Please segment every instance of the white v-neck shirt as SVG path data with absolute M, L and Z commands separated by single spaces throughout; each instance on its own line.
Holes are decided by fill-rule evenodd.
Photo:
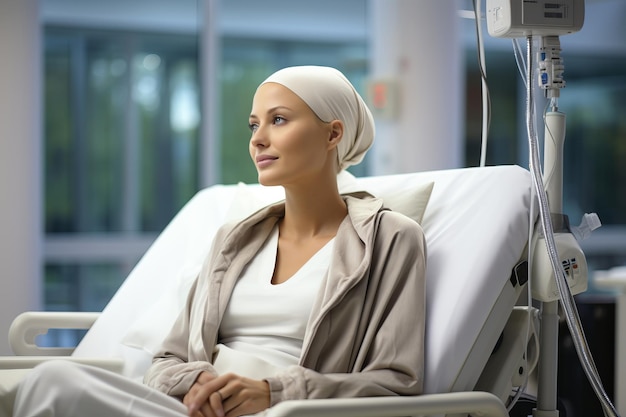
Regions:
M 234 289 L 220 327 L 220 342 L 233 350 L 250 354 L 275 366 L 281 368 L 298 363 L 300 356 L 306 327 L 314 301 L 317 296 L 321 283 L 327 272 L 330 264 L 334 239 L 332 239 L 306 262 L 293 276 L 283 283 L 274 285 L 271 281 L 274 272 L 278 245 L 278 226 L 273 231 L 258 253 L 243 272 Z

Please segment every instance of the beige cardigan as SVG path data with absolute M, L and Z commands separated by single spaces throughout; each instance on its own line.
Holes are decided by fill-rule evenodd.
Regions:
M 411 219 L 383 208 L 382 200 L 362 194 L 344 196 L 349 214 L 339 227 L 329 272 L 322 284 L 306 329 L 299 365 L 290 367 L 267 379 L 271 390 L 271 406 L 281 401 L 295 399 L 420 394 L 423 386 L 425 305 L 425 241 L 421 227 Z M 221 228 L 215 237 L 213 247 L 191 291 L 186 306 L 163 343 L 144 379 L 146 384 L 173 396 L 185 396 L 201 371 L 215 372 L 211 364 L 213 350 L 218 341 L 218 329 L 234 286 L 243 269 L 255 255 L 277 222 L 284 214 L 284 204 L 280 203 L 261 210 L 238 224 Z

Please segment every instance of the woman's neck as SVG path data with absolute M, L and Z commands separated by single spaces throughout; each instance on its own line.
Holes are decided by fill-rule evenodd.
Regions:
M 340 224 L 347 214 L 346 204 L 338 192 L 336 179 L 334 183 L 326 184 L 321 184 L 311 187 L 293 189 L 286 187 L 285 216 L 280 225 L 280 231 L 283 236 L 292 239 L 299 240 L 322 237 L 330 238 L 335 235 Z

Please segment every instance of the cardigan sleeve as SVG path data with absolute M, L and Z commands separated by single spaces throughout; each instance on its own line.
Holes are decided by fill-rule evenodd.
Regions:
M 218 375 L 209 359 L 212 355 L 212 351 L 206 352 L 202 355 L 198 355 L 199 349 L 192 349 L 192 327 L 209 326 L 204 317 L 203 310 L 194 314 L 194 310 L 205 304 L 206 300 L 202 300 L 202 286 L 208 284 L 207 279 L 208 271 L 213 263 L 220 246 L 217 242 L 222 242 L 232 225 L 226 225 L 219 229 L 214 239 L 211 249 L 208 253 L 200 273 L 194 282 L 187 298 L 185 306 L 158 350 L 153 357 L 152 364 L 148 369 L 144 377 L 145 384 L 169 395 L 181 397 L 187 394 L 199 375 L 204 371 Z M 195 323 L 194 320 L 201 320 L 203 323 Z M 217 329 L 212 333 L 217 334 Z M 196 341 L 197 344 L 204 341 Z
M 181 397 L 187 393 L 198 377 L 201 372 L 206 371 L 216 374 L 211 364 L 207 361 L 189 361 L 189 333 L 192 302 L 197 290 L 198 281 L 196 280 L 191 289 L 185 308 L 181 312 L 168 335 L 163 342 L 158 352 L 154 355 L 152 364 L 147 371 L 144 377 L 145 384 L 169 395 Z

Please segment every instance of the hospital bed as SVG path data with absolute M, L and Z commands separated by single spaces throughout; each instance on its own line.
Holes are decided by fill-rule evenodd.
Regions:
M 459 169 L 358 178 L 344 172 L 338 177 L 341 192 L 365 190 L 384 199 L 389 207 L 421 222 L 427 239 L 427 302 L 425 392 L 421 396 L 290 401 L 279 404 L 269 411 L 269 416 L 349 416 L 456 415 L 507 416 L 506 406 L 512 393 L 524 384 L 538 357 L 536 312 L 518 301 L 524 298 L 528 275 L 525 261 L 531 220 L 531 176 L 525 168 L 505 166 Z M 198 192 L 182 209 L 154 242 L 101 313 L 24 313 L 15 320 L 10 331 L 11 345 L 17 356 L 0 359 L 0 382 L 4 371 L 30 367 L 43 360 L 58 356 L 107 368 L 135 379 L 141 379 L 153 353 L 175 319 L 218 227 L 225 222 L 240 219 L 258 209 L 283 197 L 282 188 L 239 184 L 212 186 Z M 89 328 L 76 348 L 43 348 L 35 344 L 36 336 L 52 328 Z

